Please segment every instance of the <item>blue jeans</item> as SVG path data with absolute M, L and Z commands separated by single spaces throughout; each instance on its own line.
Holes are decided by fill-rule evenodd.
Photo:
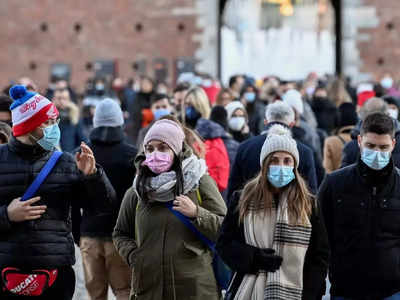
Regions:
M 400 292 L 398 293 L 397 293 L 389 297 L 382 299 L 385 300 L 400 300 Z M 352 300 L 351 298 L 347 298 L 341 297 L 333 296 L 332 295 L 331 300 Z

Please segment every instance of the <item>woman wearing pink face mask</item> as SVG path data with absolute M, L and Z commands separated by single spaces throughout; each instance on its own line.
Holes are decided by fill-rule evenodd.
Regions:
M 166 300 L 185 299 L 199 299 L 216 300 L 220 298 L 212 267 L 212 254 L 205 244 L 169 210 L 168 206 L 189 218 L 197 229 L 209 239 L 215 241 L 226 211 L 226 206 L 213 179 L 208 175 L 205 161 L 196 157 L 188 145 L 184 142 L 185 136 L 181 126 L 176 122 L 164 119 L 156 122 L 149 130 L 144 140 L 144 149 L 136 158 L 137 175 L 132 186 L 127 192 L 122 203 L 113 236 L 114 244 L 125 261 L 133 268 L 131 296 L 135 299 L 162 299 Z

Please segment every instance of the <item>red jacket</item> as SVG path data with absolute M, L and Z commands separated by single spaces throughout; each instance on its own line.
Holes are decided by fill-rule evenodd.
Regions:
M 221 138 L 215 138 L 213 139 L 209 139 L 205 141 L 206 146 L 207 150 L 205 158 L 208 169 L 210 175 L 216 182 L 220 192 L 224 191 L 227 187 L 228 183 L 230 168 L 229 157 L 224 143 Z

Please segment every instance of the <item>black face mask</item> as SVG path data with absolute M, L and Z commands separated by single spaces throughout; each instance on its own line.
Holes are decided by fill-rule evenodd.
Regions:
M 313 99 L 313 101 L 327 101 L 328 99 L 329 98 L 325 97 L 314 96 Z

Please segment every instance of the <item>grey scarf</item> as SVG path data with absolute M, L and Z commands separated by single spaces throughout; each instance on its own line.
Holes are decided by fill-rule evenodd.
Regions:
M 174 200 L 175 196 L 176 174 L 175 170 L 159 174 L 158 176 L 152 177 L 145 181 L 145 190 L 148 199 L 152 202 L 168 202 Z M 196 189 L 199 185 L 200 178 L 207 173 L 207 167 L 204 159 L 199 159 L 193 154 L 188 158 L 182 161 L 182 168 L 184 181 L 183 188 L 183 193 L 185 195 L 191 191 Z M 136 190 L 136 186 L 137 176 L 136 175 L 133 185 Z

